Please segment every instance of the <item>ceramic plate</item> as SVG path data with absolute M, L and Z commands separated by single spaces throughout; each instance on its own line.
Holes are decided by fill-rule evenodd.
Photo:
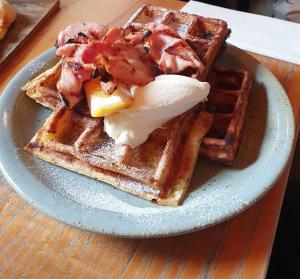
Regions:
M 11 81 L 0 98 L 0 159 L 2 171 L 15 190 L 30 203 L 51 217 L 68 224 L 91 231 L 129 237 L 153 237 L 175 235 L 203 229 L 228 219 L 244 210 L 263 196 L 274 184 L 287 163 L 292 146 L 294 133 L 293 115 L 289 101 L 283 89 L 273 75 L 262 65 L 252 57 L 238 48 L 229 46 L 218 60 L 219 65 L 248 69 L 253 74 L 255 81 L 251 94 L 242 144 L 237 159 L 232 167 L 215 166 L 201 161 L 197 164 L 190 187 L 183 205 L 176 207 L 159 206 L 121 191 L 105 183 L 100 182 L 42 161 L 24 152 L 23 148 L 36 132 L 51 112 L 37 104 L 22 93 L 20 89 L 26 82 L 43 70 L 50 67 L 55 61 L 55 49 L 49 49 L 22 69 Z

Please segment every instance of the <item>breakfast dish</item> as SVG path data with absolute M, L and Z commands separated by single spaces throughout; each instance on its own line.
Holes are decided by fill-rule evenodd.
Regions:
M 211 114 L 205 112 L 203 106 L 198 106 L 169 121 L 160 128 L 151 133 L 147 141 L 132 149 L 127 145 L 118 145 L 104 130 L 103 118 L 92 118 L 85 100 L 81 102 L 71 110 L 66 106 L 62 97 L 58 92 L 56 87 L 61 71 L 61 62 L 26 84 L 23 88 L 28 96 L 44 106 L 54 110 L 50 117 L 24 150 L 40 158 L 55 164 L 106 182 L 126 191 L 157 203 L 167 205 L 178 205 L 182 200 L 189 184 L 198 155 L 201 140 L 211 126 L 212 120 Z
M 214 115 L 212 126 L 208 132 L 204 137 L 201 144 L 199 155 L 209 161 L 230 165 L 233 163 L 240 145 L 242 137 L 242 132 L 245 120 L 245 116 L 247 107 L 249 94 L 252 86 L 252 76 L 248 71 L 240 69 L 232 69 L 225 67 L 214 68 L 209 78 L 209 82 L 211 86 L 206 105 L 206 110 L 210 113 Z M 64 101 L 55 88 L 61 69 L 61 61 L 45 72 L 44 72 L 28 83 L 22 88 L 28 96 L 44 106 L 53 110 L 59 108 L 64 105 Z M 86 110 L 86 115 L 89 115 Z
M 91 118 L 86 102 L 81 102 L 70 111 L 55 87 L 60 76 L 61 66 L 60 62 L 53 67 L 26 84 L 23 88 L 29 96 L 44 106 L 54 110 L 43 126 L 24 149 L 42 159 L 66 168 L 109 183 L 131 193 L 160 204 L 177 205 L 181 202 L 189 184 L 198 155 L 201 140 L 211 126 L 212 118 L 211 114 L 205 112 L 203 106 L 194 108 L 173 119 L 160 128 L 151 133 L 147 141 L 133 149 L 125 145 L 118 145 L 104 131 L 103 118 Z
M 2 40 L 7 32 L 10 26 L 16 19 L 17 15 L 15 11 L 11 5 L 5 1 L 4 0 L 0 0 L 0 40 Z
M 252 76 L 248 71 L 240 69 L 232 69 L 224 67 L 222 68 L 215 68 L 211 74 L 209 81 L 211 85 L 211 89 L 208 98 L 206 110 L 213 115 L 213 124 L 209 131 L 203 139 L 200 150 L 200 156 L 210 161 L 222 163 L 228 165 L 232 165 L 235 158 L 241 142 L 247 107 L 249 94 L 252 87 Z
M 244 69 L 250 73 L 255 83 L 249 99 L 242 144 L 238 156 L 230 169 L 218 164 L 208 164 L 200 159 L 195 166 L 187 194 L 181 206 L 160 206 L 110 186 L 103 182 L 48 163 L 25 152 L 23 147 L 31 143 L 45 141 L 47 147 L 54 138 L 52 151 L 60 150 L 60 155 L 67 154 L 66 158 L 79 147 L 79 153 L 74 161 L 64 161 L 61 156 L 57 156 L 58 161 L 70 168 L 78 166 L 77 158 L 86 152 L 93 155 L 99 155 L 93 139 L 91 147 L 84 145 L 85 141 L 78 140 L 77 127 L 82 124 L 82 131 L 90 127 L 91 135 L 95 135 L 93 128 L 94 122 L 102 125 L 102 121 L 90 115 L 107 113 L 107 107 L 95 107 L 94 97 L 103 99 L 103 91 L 99 92 L 99 96 L 93 92 L 99 89 L 99 80 L 83 87 L 86 95 L 75 94 L 78 99 L 68 98 L 68 92 L 64 95 L 57 88 L 57 77 L 52 73 L 61 73 L 63 67 L 68 77 L 73 77 L 70 67 L 79 68 L 77 64 L 57 64 L 57 69 L 47 70 L 58 61 L 57 49 L 51 48 L 33 60 L 19 71 L 7 86 L 0 99 L 0 167 L 3 173 L 15 190 L 31 204 L 48 215 L 70 225 L 96 232 L 129 237 L 152 237 L 176 235 L 206 228 L 224 221 L 243 211 L 263 196 L 273 185 L 286 165 L 292 148 L 294 132 L 293 114 L 285 92 L 271 72 L 247 53 L 229 44 L 226 49 L 219 53 L 215 68 L 238 71 Z M 122 108 L 117 114 L 126 115 L 125 111 L 131 107 L 135 99 L 125 99 L 126 92 L 121 90 L 118 94 L 119 98 L 118 106 L 108 106 L 110 111 L 131 102 L 128 108 Z M 74 130 L 65 131 L 67 127 L 57 123 L 64 123 L 65 117 L 75 121 Z M 21 94 L 21 87 L 28 83 L 27 95 L 51 109 L 46 109 L 32 101 L 26 94 Z M 162 80 L 153 82 L 157 86 L 168 84 L 167 79 L 172 75 L 168 72 Z M 174 118 L 181 123 L 190 110 L 187 109 L 183 116 L 181 112 Z M 72 44 L 66 33 L 62 33 L 60 42 L 67 41 Z M 47 153 L 41 145 L 37 151 L 46 157 Z M 193 115 L 203 112 L 203 103 Z M 128 158 L 126 149 L 122 159 L 125 163 Z M 192 59 L 197 65 L 201 65 L 193 54 Z M 83 98 L 73 106 L 71 101 Z M 157 139 L 165 138 L 155 132 L 154 132 Z M 173 89 L 174 97 L 178 98 L 177 92 Z M 193 90 L 188 89 L 188 93 L 193 96 Z M 39 73 L 43 74 L 30 83 Z M 207 93 L 203 88 L 202 94 L 202 98 Z M 120 29 L 115 29 L 116 34 L 120 34 Z M 56 160 L 52 153 L 49 159 Z M 174 123 L 170 122 L 166 126 L 171 127 Z M 75 82 L 76 88 L 82 84 Z M 145 35 L 149 35 L 149 31 L 145 30 Z M 85 99 L 90 107 L 83 103 Z M 88 135 L 87 130 L 82 139 Z M 173 36 L 178 43 L 179 38 Z M 212 111 L 212 105 L 207 107 Z M 97 28 L 101 35 L 101 28 Z M 87 37 L 93 35 L 88 32 Z M 233 104 L 227 100 L 226 104 Z M 77 145 L 73 142 L 77 138 Z M 142 78 L 149 77 L 143 74 Z M 35 132 L 39 131 L 33 139 Z
M 159 206 L 110 186 L 105 183 L 48 163 L 27 153 L 24 148 L 46 120 L 52 112 L 31 100 L 26 94 L 22 94 L 21 88 L 27 82 L 56 63 L 55 49 L 51 48 L 34 59 L 18 72 L 8 85 L 1 96 L 0 105 L 0 168 L 10 184 L 27 202 L 49 216 L 67 224 L 90 231 L 126 237 L 151 237 L 168 236 L 200 230 L 225 221 L 243 211 L 265 195 L 279 177 L 287 162 L 293 145 L 294 127 L 292 110 L 285 92 L 271 72 L 250 55 L 229 44 L 217 60 L 217 67 L 244 69 L 250 72 L 255 82 L 249 99 L 242 143 L 237 157 L 232 167 L 226 169 L 223 165 L 213 164 L 198 160 L 185 199 L 181 206 Z
M 145 4 L 122 28 L 115 27 L 110 29 L 103 25 L 89 22 L 71 24 L 60 31 L 56 43 L 56 55 L 62 59 L 53 67 L 26 84 L 23 88 L 27 95 L 43 105 L 53 110 L 52 114 L 25 148 L 26 151 L 46 161 L 106 182 L 125 191 L 159 204 L 176 206 L 180 204 L 188 187 L 197 159 L 201 142 L 212 125 L 212 114 L 206 111 L 203 103 L 209 92 L 209 84 L 198 80 L 205 79 L 229 32 L 225 21 L 204 18 Z

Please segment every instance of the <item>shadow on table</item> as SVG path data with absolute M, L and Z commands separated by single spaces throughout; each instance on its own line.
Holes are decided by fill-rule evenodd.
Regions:
M 267 276 L 267 279 L 291 278 L 292 279 L 300 278 L 300 225 L 299 221 L 300 211 L 299 196 L 300 198 L 300 176 L 299 172 L 300 164 L 300 140 L 298 140 L 288 182 L 278 226 L 274 243 Z

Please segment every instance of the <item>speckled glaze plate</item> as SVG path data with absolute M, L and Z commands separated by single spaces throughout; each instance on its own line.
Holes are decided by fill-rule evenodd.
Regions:
M 243 140 L 239 154 L 233 166 L 229 168 L 200 161 L 197 165 L 190 187 L 183 205 L 176 207 L 159 206 L 116 189 L 109 185 L 47 163 L 25 153 L 23 148 L 36 132 L 51 112 L 37 104 L 22 93 L 20 89 L 26 82 L 43 70 L 50 67 L 55 61 L 55 50 L 51 49 L 42 54 L 27 65 L 12 79 L 0 98 L 0 161 L 2 171 L 15 190 L 30 203 L 48 215 L 62 222 L 84 229 L 106 234 L 130 237 L 152 237 L 176 235 L 203 229 L 226 220 L 241 212 L 257 201 L 269 190 L 279 177 L 287 162 L 292 148 L 294 133 L 293 115 L 289 101 L 283 89 L 273 75 L 261 64 L 245 52 L 233 46 L 229 46 L 216 63 L 220 65 L 247 69 L 254 75 L 255 82 L 250 98 Z

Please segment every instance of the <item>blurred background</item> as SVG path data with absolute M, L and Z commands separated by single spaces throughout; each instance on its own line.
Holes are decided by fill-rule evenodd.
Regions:
M 202 2 L 210 4 L 233 9 L 243 11 L 249 12 L 262 15 L 271 16 L 281 19 L 287 20 L 295 22 L 300 23 L 300 0 L 202 0 L 198 2 Z

